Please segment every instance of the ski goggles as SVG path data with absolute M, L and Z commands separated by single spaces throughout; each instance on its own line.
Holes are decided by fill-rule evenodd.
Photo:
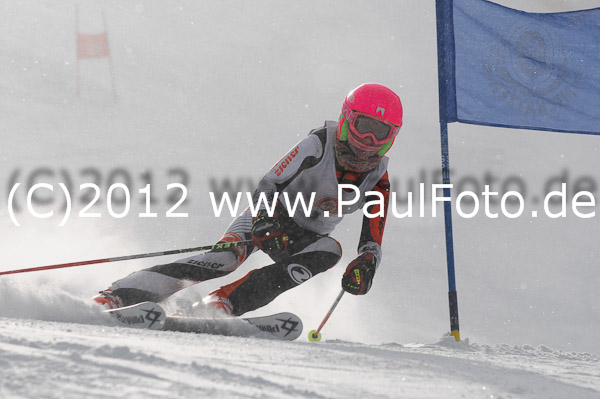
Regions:
M 342 113 L 349 124 L 352 133 L 360 139 L 364 139 L 370 137 L 375 145 L 381 145 L 385 144 L 397 136 L 400 130 L 400 126 L 397 126 L 391 123 L 373 118 L 373 116 L 361 112 L 353 111 L 345 102 L 342 109 Z

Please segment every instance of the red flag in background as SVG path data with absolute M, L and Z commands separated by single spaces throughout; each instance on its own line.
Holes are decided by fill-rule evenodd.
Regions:
M 76 2 L 75 7 L 75 20 L 76 42 L 76 59 L 77 63 L 76 78 L 76 92 L 79 97 L 81 94 L 81 71 L 80 60 L 87 59 L 98 59 L 103 58 L 107 59 L 111 85 L 114 101 L 116 104 L 117 94 L 115 80 L 115 76 L 108 39 L 108 30 L 104 10 L 102 10 L 101 15 L 103 29 L 103 33 L 89 34 L 80 32 L 79 19 L 79 6 Z
M 94 58 L 102 58 L 110 56 L 110 51 L 108 41 L 107 33 L 106 32 L 99 34 L 86 34 L 78 33 L 77 40 L 77 56 L 79 59 Z

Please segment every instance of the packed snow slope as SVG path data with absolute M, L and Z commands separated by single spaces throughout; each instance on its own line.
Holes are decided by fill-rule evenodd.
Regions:
M 438 180 L 440 164 L 435 17 L 434 1 L 375 1 L 341 0 L 323 2 L 264 0 L 256 2 L 229 0 L 215 2 L 142 0 L 135 2 L 80 0 L 78 20 L 72 2 L 12 1 L 0 6 L 4 18 L 0 28 L 0 106 L 2 110 L 0 168 L 0 230 L 2 237 L 1 271 L 51 264 L 199 246 L 215 242 L 231 221 L 229 216 L 214 217 L 208 192 L 251 191 L 260 177 L 308 131 L 338 117 L 344 95 L 362 82 L 382 82 L 398 92 L 405 107 L 405 123 L 389 155 L 392 190 L 397 192 L 398 212 L 406 209 L 407 190 L 414 192 L 413 204 L 418 207 L 418 183 L 429 185 Z M 364 297 L 345 296 L 323 331 L 327 341 L 313 346 L 306 341 L 282 343 L 260 340 L 131 331 L 98 325 L 98 313 L 88 304 L 91 296 L 132 271 L 176 260 L 177 256 L 0 277 L 0 397 L 81 397 L 85 387 L 93 398 L 107 393 L 164 396 L 171 392 L 229 397 L 459 397 L 600 397 L 597 386 L 600 320 L 600 224 L 597 219 L 529 217 L 489 219 L 482 214 L 469 220 L 454 214 L 454 241 L 461 333 L 472 345 L 406 345 L 437 342 L 449 328 L 444 226 L 440 204 L 434 217 L 427 197 L 424 217 L 388 218 L 383 244 L 384 258 L 371 291 Z M 520 190 L 526 199 L 526 215 L 541 208 L 544 193 L 568 182 L 569 190 L 599 190 L 600 146 L 598 137 L 457 125 L 450 127 L 450 158 L 453 181 L 459 190 L 481 191 L 486 181 L 497 191 Z M 302 317 L 307 330 L 317 327 L 339 290 L 339 280 L 348 262 L 354 259 L 362 215 L 348 216 L 333 234 L 345 250 L 339 266 L 282 295 L 256 314 L 291 311 Z M 183 290 L 168 301 L 169 310 L 198 300 L 211 290 L 271 261 L 258 253 L 231 275 Z M 111 58 L 76 62 L 76 31 L 95 35 L 107 29 Z M 600 6 L 600 0 L 505 2 L 501 3 L 535 12 L 563 11 Z M 107 200 L 109 185 L 124 182 L 131 194 L 131 208 L 125 217 L 110 216 Z M 37 213 L 54 211 L 54 216 L 42 220 L 27 214 L 27 187 L 39 182 L 54 184 L 54 192 L 43 188 L 31 198 Z M 79 213 L 93 198 L 93 192 L 78 190 L 83 183 L 97 183 L 101 189 L 100 200 L 88 211 L 101 217 L 79 217 Z M 169 183 L 183 183 L 188 189 L 185 202 L 176 209 L 188 217 L 167 217 L 166 213 L 182 195 L 178 190 L 166 191 Z M 61 228 L 65 200 L 57 183 L 65 183 L 73 195 L 73 214 Z M 145 196 L 138 191 L 151 183 L 153 219 L 137 216 L 146 210 Z M 9 218 L 8 196 L 15 183 L 22 183 L 12 202 L 20 227 Z M 124 193 L 114 192 L 113 215 L 124 211 Z M 75 92 L 78 69 L 81 95 Z M 116 102 L 110 78 L 114 72 Z
M 5 398 L 167 398 L 405 398 L 487 398 L 592 399 L 600 397 L 600 369 L 597 355 L 556 351 L 544 346 L 470 345 L 466 342 L 456 343 L 453 338 L 432 345 L 414 344 L 403 345 L 397 344 L 368 345 L 335 340 L 317 343 L 272 341 L 253 338 L 242 338 L 155 331 L 141 331 L 123 328 L 2 318 L 0 322 L 0 363 L 2 370 L 0 397 Z

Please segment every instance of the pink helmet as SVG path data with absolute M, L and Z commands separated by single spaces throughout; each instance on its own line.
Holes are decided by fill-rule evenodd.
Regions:
M 375 83 L 365 83 L 350 92 L 344 101 L 337 131 L 337 137 L 339 141 L 348 141 L 355 149 L 376 154 L 382 156 L 390 149 L 402 125 L 403 109 L 399 96 L 386 86 Z

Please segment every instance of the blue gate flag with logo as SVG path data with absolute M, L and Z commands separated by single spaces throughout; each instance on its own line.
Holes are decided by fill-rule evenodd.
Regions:
M 576 133 L 600 134 L 600 8 L 558 13 L 529 13 L 512 9 L 484 0 L 438 0 L 438 50 L 444 59 L 440 61 L 440 117 L 441 121 Z

